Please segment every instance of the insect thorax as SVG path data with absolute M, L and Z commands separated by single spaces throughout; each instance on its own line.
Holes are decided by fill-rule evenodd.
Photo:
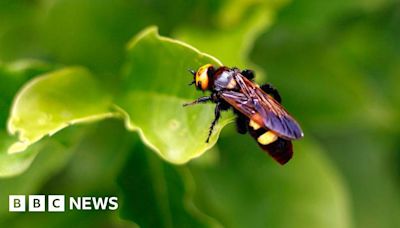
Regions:
M 224 71 L 217 72 L 216 76 L 215 74 L 214 89 L 217 91 L 219 91 L 223 89 L 235 89 L 237 88 L 237 84 L 234 78 L 234 76 L 235 72 L 232 70 L 222 70 Z

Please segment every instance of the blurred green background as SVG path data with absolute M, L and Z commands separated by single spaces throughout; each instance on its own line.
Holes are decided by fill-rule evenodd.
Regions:
M 92 227 L 126 227 L 139 225 L 145 227 L 393 227 L 400 227 L 400 83 L 400 2 L 395 0 L 340 0 L 334 1 L 244 0 L 226 1 L 174 0 L 170 1 L 152 0 L 143 1 L 125 0 L 101 1 L 84 0 L 0 0 L 0 61 L 7 65 L 26 59 L 40 60 L 54 67 L 76 65 L 86 66 L 113 91 L 125 59 L 125 48 L 130 38 L 149 25 L 157 25 L 162 35 L 182 40 L 219 59 L 226 65 L 254 68 L 260 76 L 258 82 L 268 81 L 278 88 L 283 99 L 283 103 L 300 122 L 305 132 L 305 139 L 294 143 L 295 157 L 287 166 L 281 167 L 260 151 L 250 137 L 236 135 L 233 125 L 225 128 L 215 148 L 184 166 L 174 166 L 166 163 L 143 145 L 135 133 L 127 134 L 120 120 L 108 120 L 92 125 L 75 126 L 55 136 L 57 144 L 48 139 L 50 146 L 41 152 L 27 171 L 20 176 L 0 179 L 0 227 L 25 227 L 34 224 L 43 227 L 65 226 Z M 42 213 L 8 213 L 8 194 L 64 194 L 69 196 L 101 195 L 118 195 L 121 208 L 117 211 L 74 211 L 60 214 Z M 8 110 L 1 110 L 1 125 L 5 124 Z M 8 82 L 0 78 L 2 91 L 6 90 Z M 28 73 L 28 78 L 36 76 L 34 71 Z M 2 97 L 3 101 L 13 97 Z

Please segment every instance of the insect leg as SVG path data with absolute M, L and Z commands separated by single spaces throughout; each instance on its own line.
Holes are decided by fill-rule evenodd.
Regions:
M 214 127 L 219 119 L 221 115 L 220 114 L 220 103 L 217 103 L 216 107 L 215 108 L 215 117 L 209 129 L 209 133 L 207 139 L 206 138 L 206 143 L 208 143 L 213 131 Z
M 212 97 L 210 96 L 204 96 L 206 97 L 201 97 L 192 102 L 183 104 L 184 107 L 197 104 L 201 103 L 205 103 L 212 100 Z
M 262 85 L 260 88 L 265 92 L 270 95 L 277 101 L 278 101 L 280 104 L 282 100 L 280 95 L 277 89 L 272 86 L 272 85 L 267 83 L 267 84 Z
M 249 118 L 248 118 L 244 115 L 238 112 L 236 112 L 237 117 L 236 118 L 236 124 L 237 132 L 241 134 L 243 134 L 247 133 L 248 130 Z
M 251 80 L 253 80 L 255 76 L 254 74 L 254 71 L 247 69 L 244 70 L 240 73 L 248 79 Z

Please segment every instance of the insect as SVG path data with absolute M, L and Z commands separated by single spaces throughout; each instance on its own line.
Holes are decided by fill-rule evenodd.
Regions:
M 213 131 L 214 127 L 221 116 L 221 111 L 232 109 L 236 115 L 236 124 L 238 132 L 242 134 L 249 133 L 257 142 L 260 147 L 271 155 L 275 160 L 281 164 L 285 164 L 292 158 L 293 152 L 291 140 L 301 139 L 304 135 L 299 125 L 296 121 L 285 109 L 281 104 L 281 98 L 277 90 L 269 84 L 259 86 L 253 81 L 254 75 L 253 70 L 244 70 L 242 71 L 237 68 L 230 68 L 223 66 L 216 68 L 210 63 L 200 67 L 197 71 L 189 70 L 193 76 L 193 80 L 189 85 L 195 85 L 197 89 L 204 91 L 210 91 L 212 95 L 201 97 L 192 102 L 183 104 L 183 106 L 188 106 L 202 103 L 211 102 L 215 103 L 215 117 L 211 124 L 206 142 L 208 143 Z

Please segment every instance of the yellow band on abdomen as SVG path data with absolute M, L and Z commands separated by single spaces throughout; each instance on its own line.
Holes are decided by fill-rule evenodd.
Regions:
M 250 119 L 249 126 L 251 127 L 255 130 L 257 130 L 261 128 L 261 126 L 254 121 Z
M 267 145 L 274 142 L 278 139 L 278 136 L 274 133 L 272 131 L 268 131 L 258 137 L 257 140 L 260 144 L 265 145 Z

